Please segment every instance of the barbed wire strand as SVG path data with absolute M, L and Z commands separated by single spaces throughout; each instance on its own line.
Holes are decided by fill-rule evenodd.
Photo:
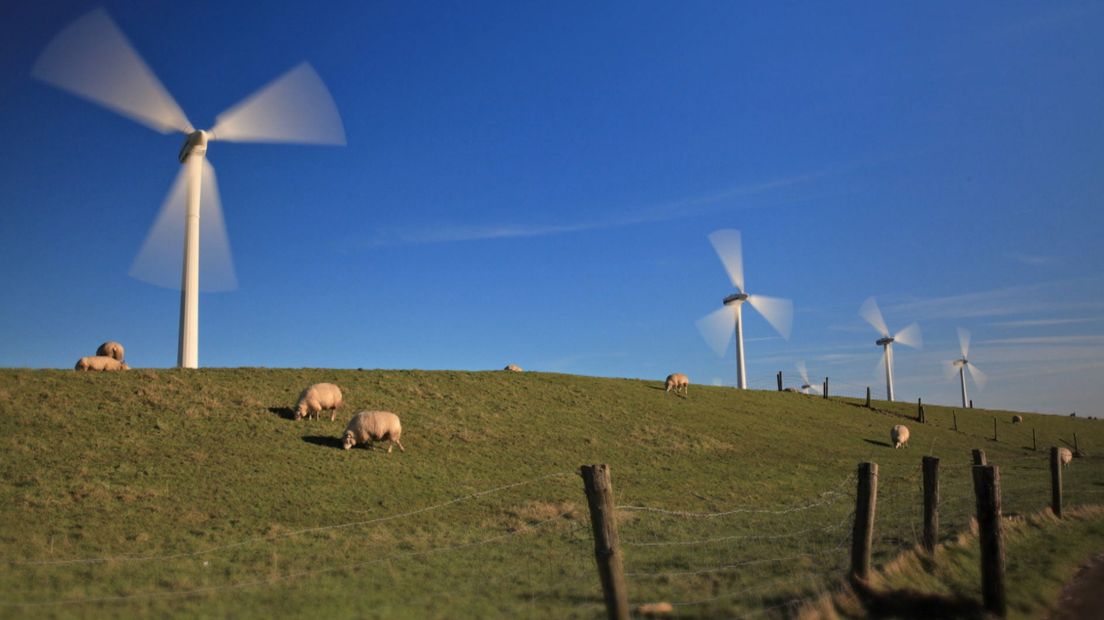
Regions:
M 848 482 L 854 479 L 854 475 L 849 475 L 833 490 L 825 491 L 817 495 L 821 500 L 806 504 L 783 509 L 766 509 L 743 507 L 736 508 L 718 512 L 703 512 L 672 510 L 647 506 L 631 505 L 618 505 L 614 509 L 629 512 L 646 512 L 680 517 L 709 519 L 738 514 L 769 514 L 776 515 L 804 511 L 821 506 L 828 505 L 847 495 L 838 491 Z

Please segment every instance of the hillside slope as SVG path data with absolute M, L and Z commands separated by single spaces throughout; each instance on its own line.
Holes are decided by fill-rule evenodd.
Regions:
M 0 567 L 0 615 L 128 615 L 473 617 L 595 617 L 602 610 L 578 465 L 603 462 L 611 464 L 632 601 L 679 601 L 681 617 L 732 615 L 766 607 L 777 613 L 836 581 L 846 566 L 855 465 L 871 459 L 882 467 L 876 559 L 883 562 L 918 540 L 920 456 L 931 453 L 943 458 L 944 537 L 966 528 L 973 507 L 969 480 L 970 449 L 981 447 L 1002 470 L 1005 514 L 1034 513 L 1049 502 L 1045 448 L 1076 440 L 1090 456 L 1104 443 L 1104 425 L 1098 421 L 1026 414 L 1024 424 L 1012 425 L 1010 412 L 956 411 L 959 432 L 952 430 L 952 409 L 926 406 L 927 424 L 913 423 L 917 405 L 878 402 L 869 410 L 856 401 L 691 385 L 688 399 L 663 393 L 662 383 L 538 373 L 232 369 L 138 370 L 124 373 L 0 370 Z M 341 448 L 338 439 L 350 415 L 361 409 L 390 409 L 402 418 L 406 453 Z M 347 402 L 336 421 L 288 419 L 300 389 L 320 380 L 339 384 Z M 1104 483 L 1104 460 L 1077 458 L 1066 475 L 1070 503 L 1099 503 Z M 894 451 L 888 444 L 889 427 L 899 422 L 912 428 L 911 448 Z M 1040 451 L 1031 451 L 1034 427 Z

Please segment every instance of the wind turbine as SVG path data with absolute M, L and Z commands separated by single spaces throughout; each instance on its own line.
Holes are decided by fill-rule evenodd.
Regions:
M 968 403 L 966 375 L 967 370 L 979 390 L 984 388 L 987 378 L 973 363 L 968 360 L 968 354 L 970 342 L 970 332 L 963 328 L 959 327 L 957 331 L 962 358 L 949 362 L 950 375 L 957 371 L 960 379 L 962 402 L 963 409 L 968 407 Z
M 213 129 L 197 130 L 105 11 L 98 7 L 70 24 L 49 43 L 33 67 L 32 75 L 44 82 L 108 108 L 161 133 L 180 132 L 187 136 L 177 158 L 183 165 L 129 273 L 132 277 L 169 288 L 181 287 L 181 303 L 177 366 L 187 368 L 198 368 L 198 305 L 201 231 L 207 243 L 203 266 L 205 274 L 216 276 L 204 290 L 229 290 L 237 287 L 213 168 L 205 157 L 209 141 L 268 142 L 345 145 L 345 133 L 339 113 L 325 85 L 309 64 L 301 63 L 254 94 L 217 116 Z M 165 277 L 164 266 L 183 257 L 181 278 Z M 173 257 L 165 252 L 183 250 Z
M 742 318 L 742 305 L 746 301 L 762 315 L 783 337 L 788 339 L 792 323 L 793 308 L 790 300 L 746 293 L 743 268 L 741 237 L 739 230 L 723 229 L 710 234 L 709 239 L 723 264 L 737 292 L 724 298 L 722 307 L 697 321 L 697 327 L 708 344 L 722 357 L 726 351 L 735 325 L 736 356 L 737 360 L 737 385 L 741 390 L 747 387 L 745 365 Z
M 808 372 L 805 363 L 802 361 L 798 361 L 796 366 L 802 379 L 802 384 L 801 388 L 804 394 L 808 394 L 812 391 L 817 393 L 821 393 L 821 388 L 818 387 L 811 384 L 808 376 Z
M 885 366 L 887 386 L 887 399 L 894 402 L 893 375 L 893 353 L 892 346 L 895 342 L 917 349 L 922 348 L 922 339 L 920 329 L 917 323 L 913 323 L 892 336 L 891 335 L 881 312 L 876 303 L 874 297 L 870 297 L 860 306 L 859 314 L 879 332 L 883 337 L 874 343 L 883 347 L 883 362 Z

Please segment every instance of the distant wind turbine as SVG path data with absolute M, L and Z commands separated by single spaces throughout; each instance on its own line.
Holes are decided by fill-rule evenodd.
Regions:
M 792 323 L 793 306 L 789 300 L 746 293 L 743 267 L 741 238 L 739 230 L 723 229 L 710 233 L 709 238 L 737 292 L 724 298 L 722 307 L 697 321 L 697 326 L 704 339 L 722 358 L 732 338 L 734 324 L 737 364 L 737 385 L 741 390 L 747 387 L 744 351 L 742 316 L 742 304 L 746 301 L 762 315 L 780 335 L 788 339 Z
M 821 393 L 821 388 L 810 383 L 808 372 L 804 361 L 798 361 L 796 365 L 797 368 L 802 380 L 802 384 L 801 388 L 804 394 L 808 394 L 811 392 Z
M 206 243 L 203 266 L 205 274 L 214 276 L 204 290 L 229 290 L 237 287 L 213 167 L 205 158 L 208 141 L 263 142 L 345 145 L 343 122 L 326 87 L 311 66 L 303 62 L 251 96 L 217 116 L 213 129 L 197 130 L 102 7 L 89 12 L 62 30 L 47 46 L 31 70 L 34 78 L 106 107 L 163 134 L 178 131 L 187 136 L 177 158 L 183 166 L 129 273 L 135 278 L 170 288 L 181 287 L 181 305 L 177 366 L 198 368 L 198 304 L 201 231 Z M 181 279 L 166 275 L 164 267 L 184 257 Z M 201 229 L 201 197 L 204 217 Z
M 968 354 L 970 343 L 970 332 L 963 328 L 959 327 L 957 331 L 962 358 L 948 362 L 950 374 L 958 373 L 960 379 L 962 403 L 963 408 L 969 407 L 968 402 L 966 375 L 967 370 L 979 390 L 983 389 L 987 381 L 987 377 L 973 363 L 968 360 Z
M 883 337 L 876 341 L 877 346 L 883 346 L 883 359 L 881 363 L 885 365 L 887 388 L 887 401 L 894 401 L 893 374 L 893 353 L 892 346 L 895 342 L 917 349 L 922 348 L 922 339 L 920 329 L 917 323 L 913 323 L 892 336 L 874 298 L 870 297 L 860 307 L 859 314 L 879 332 Z

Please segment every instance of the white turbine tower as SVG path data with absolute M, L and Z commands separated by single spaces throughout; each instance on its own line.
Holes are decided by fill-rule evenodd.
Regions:
M 883 359 L 881 363 L 885 365 L 887 388 L 887 401 L 894 401 L 893 374 L 893 353 L 892 346 L 895 342 L 914 348 L 922 348 L 921 332 L 917 323 L 913 323 L 891 337 L 888 327 L 874 298 L 870 297 L 861 306 L 859 314 L 879 332 L 883 337 L 876 341 L 877 346 L 883 346 Z
M 177 366 L 198 368 L 198 305 L 201 232 L 205 242 L 204 262 L 205 290 L 229 290 L 237 287 L 212 165 L 205 158 L 208 141 L 269 142 L 345 145 L 344 129 L 332 97 L 312 67 L 303 62 L 251 96 L 217 116 L 213 129 L 197 131 L 103 8 L 92 10 L 65 28 L 48 44 L 31 71 L 42 81 L 106 107 L 163 134 L 178 131 L 188 136 L 178 155 L 182 168 L 129 273 L 135 278 L 170 288 L 181 287 L 181 307 Z M 183 257 L 182 276 L 167 275 L 165 268 Z
M 796 365 L 797 369 L 802 380 L 802 384 L 801 388 L 804 394 L 808 394 L 811 392 L 821 393 L 821 388 L 810 383 L 807 369 L 804 361 L 798 361 Z
M 788 339 L 792 322 L 793 307 L 789 300 L 757 295 L 749 295 L 745 291 L 740 231 L 723 228 L 710 234 L 709 238 L 724 266 L 737 292 L 724 298 L 722 307 L 699 320 L 697 326 L 704 339 L 722 358 L 731 340 L 734 324 L 737 364 L 737 385 L 741 390 L 747 387 L 744 351 L 742 316 L 742 304 L 746 301 L 762 315 L 783 337 Z
M 968 354 L 970 343 L 970 332 L 960 326 L 957 330 L 962 358 L 949 362 L 949 370 L 951 375 L 957 372 L 960 380 L 962 403 L 963 408 L 969 407 L 969 402 L 967 391 L 966 371 L 968 371 L 976 386 L 979 390 L 983 389 L 988 378 L 973 363 L 968 360 Z

